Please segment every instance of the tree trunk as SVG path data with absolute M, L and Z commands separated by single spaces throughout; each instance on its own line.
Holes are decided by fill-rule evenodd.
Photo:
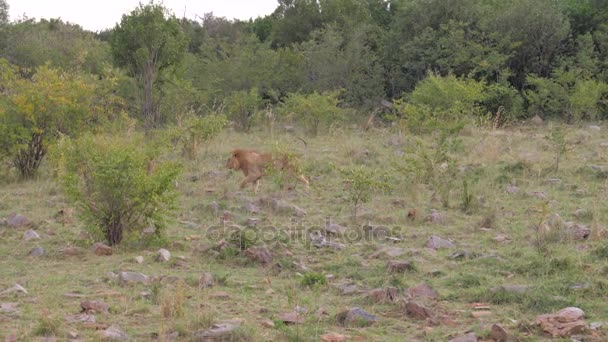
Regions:
M 28 146 L 20 150 L 13 161 L 13 163 L 20 173 L 22 178 L 29 179 L 33 177 L 38 169 L 42 160 L 46 153 L 46 149 L 43 143 L 43 138 L 42 134 L 33 134 Z
M 161 123 L 159 109 L 154 99 L 154 86 L 156 82 L 157 74 L 156 66 L 154 60 L 150 59 L 145 63 L 142 77 L 143 93 L 143 105 L 142 112 L 145 123 L 146 130 L 152 129 L 156 127 Z

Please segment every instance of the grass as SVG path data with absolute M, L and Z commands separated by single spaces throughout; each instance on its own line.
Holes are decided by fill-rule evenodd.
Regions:
M 581 141 L 564 156 L 557 171 L 553 168 L 555 153 L 547 139 L 548 128 L 520 127 L 497 131 L 469 128 L 462 132 L 462 146 L 450 152 L 460 178 L 448 184 L 447 208 L 432 183 L 423 184 L 417 176 L 405 172 L 404 162 L 410 160 L 417 140 L 406 134 L 400 146 L 387 142 L 398 133 L 386 129 L 363 133 L 339 128 L 331 134 L 307 139 L 307 150 L 293 135 L 278 135 L 279 145 L 300 155 L 302 169 L 311 179 L 310 190 L 298 185 L 294 191 L 282 191 L 272 176 L 264 178 L 256 195 L 251 189 L 237 189 L 241 174 L 223 169 L 225 161 L 232 147 L 256 147 L 271 151 L 276 145 L 264 134 L 226 132 L 211 142 L 195 161 L 183 161 L 186 170 L 178 183 L 180 202 L 163 240 L 144 245 L 137 236 L 131 236 L 109 256 L 95 256 L 89 249 L 93 242 L 80 236 L 84 227 L 76 216 L 70 224 L 54 218 L 57 211 L 71 207 L 45 167 L 36 181 L 18 182 L 9 174 L 0 175 L 0 219 L 15 211 L 32 219 L 42 241 L 22 241 L 24 230 L 0 227 L 0 291 L 18 282 L 26 288 L 30 295 L 0 298 L 0 302 L 18 302 L 19 315 L 0 314 L 0 340 L 15 330 L 19 340 L 34 340 L 40 336 L 53 335 L 62 340 L 69 331 L 77 331 L 83 340 L 95 340 L 96 332 L 78 323 L 67 323 L 63 317 L 79 313 L 81 298 L 66 297 L 64 293 L 75 292 L 110 303 L 110 313 L 96 314 L 98 323 L 119 325 L 133 339 L 145 341 L 177 331 L 181 342 L 192 340 L 195 332 L 227 319 L 244 319 L 242 327 L 229 338 L 234 341 L 282 340 L 287 341 L 317 341 L 324 333 L 335 332 L 370 341 L 443 341 L 470 330 L 486 337 L 493 322 L 502 324 L 516 340 L 533 341 L 548 339 L 530 326 L 537 315 L 573 305 L 584 309 L 588 322 L 608 320 L 608 308 L 604 299 L 608 284 L 608 255 L 606 223 L 608 218 L 606 177 L 599 167 L 608 163 L 600 142 L 607 140 L 604 131 L 588 131 L 585 127 L 565 126 L 566 139 Z M 434 313 L 451 318 L 452 325 L 429 326 L 405 316 L 401 303 L 376 303 L 359 294 L 344 295 L 336 286 L 347 282 L 363 291 L 392 285 L 402 291 L 425 282 L 439 292 L 439 301 L 429 303 Z M 360 204 L 356 226 L 340 169 L 358 166 L 379 169 L 393 182 L 392 191 L 375 192 L 369 202 Z M 568 237 L 537 234 L 536 226 L 552 214 L 559 214 L 563 220 L 587 224 L 593 232 L 587 241 L 574 241 Z M 342 250 L 312 247 L 307 234 L 308 230 L 322 230 L 327 216 L 347 226 L 352 235 L 331 238 L 348 246 Z M 371 326 L 344 327 L 336 323 L 335 315 L 355 305 L 379 317 L 379 321 Z M 416 269 L 392 275 L 387 268 L 387 257 L 370 258 L 381 246 L 404 248 L 404 254 L 393 259 L 411 261 Z M 276 212 L 264 204 L 260 214 L 249 214 L 244 206 L 272 196 L 304 209 L 307 215 L 297 216 L 287 212 Z M 219 227 L 224 210 L 230 213 L 230 224 L 243 225 L 250 216 L 261 219 L 257 227 L 238 234 L 207 234 L 210 227 Z M 402 241 L 361 240 L 361 225 L 366 223 L 386 225 Z M 266 244 L 274 254 L 274 261 L 266 267 L 249 260 L 238 247 Z M 142 272 L 156 279 L 152 284 L 121 286 L 106 275 L 122 271 Z M 284 325 L 278 318 L 280 314 L 293 311 L 297 305 L 306 308 L 304 325 Z M 457 248 L 434 251 L 424 247 L 431 234 L 454 240 Z M 493 315 L 473 319 L 468 303 L 488 302 Z M 527 285 L 530 290 L 522 294 L 490 290 L 505 284 Z M 212 288 L 198 288 L 198 277 L 207 271 L 213 274 L 216 282 Z M 167 263 L 154 262 L 157 249 L 169 248 L 173 259 Z M 85 254 L 67 257 L 58 251 L 67 246 L 83 246 Z M 213 246 L 222 238 L 239 244 L 217 251 L 203 246 Z M 45 256 L 30 259 L 27 254 L 37 243 L 45 249 Z M 443 217 L 443 223 L 431 223 L 424 219 L 435 208 Z M 248 236 L 250 230 L 276 232 L 268 236 Z M 499 233 L 509 236 L 508 244 L 493 240 Z M 509 195 L 505 190 L 508 185 L 516 185 L 520 191 Z M 455 251 L 469 251 L 466 258 L 452 258 Z M 416 209 L 417 218 L 408 218 L 408 209 Z M 264 327 L 262 321 L 274 321 L 275 328 Z M 214 201 L 220 209 L 218 213 L 208 208 Z M 139 254 L 145 258 L 141 265 L 133 261 Z M 320 308 L 330 315 L 317 317 Z M 422 136 L 425 145 L 431 146 L 431 141 Z

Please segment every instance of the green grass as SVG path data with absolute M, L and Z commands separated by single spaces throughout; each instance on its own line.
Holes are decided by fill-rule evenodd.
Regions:
M 230 150 L 236 147 L 255 147 L 271 151 L 275 145 L 264 133 L 242 134 L 227 132 L 211 142 L 194 161 L 183 161 L 185 171 L 178 183 L 180 202 L 164 239 L 145 244 L 138 236 L 131 236 L 108 257 L 95 256 L 90 250 L 92 241 L 80 238 L 84 225 L 75 217 L 72 223 L 62 224 L 53 218 L 59 210 L 70 207 L 46 166 L 37 180 L 18 183 L 10 174 L 0 175 L 0 219 L 15 211 L 30 217 L 43 240 L 36 242 L 22 241 L 24 230 L 0 227 L 0 291 L 18 282 L 28 290 L 29 295 L 0 298 L 0 302 L 18 302 L 18 316 L 0 315 L 0 340 L 15 330 L 19 340 L 35 340 L 38 336 L 53 335 L 62 340 L 70 330 L 78 332 L 84 340 L 95 340 L 96 331 L 65 321 L 65 316 L 79 313 L 81 299 L 63 296 L 68 292 L 79 292 L 110 304 L 110 313 L 96 315 L 98 323 L 119 325 L 132 339 L 149 340 L 154 336 L 179 331 L 181 341 L 191 341 L 194 332 L 226 319 L 244 319 L 243 326 L 230 337 L 235 341 L 281 340 L 286 341 L 318 341 L 321 334 L 335 332 L 372 341 L 444 341 L 470 329 L 485 337 L 493 323 L 501 323 L 514 337 L 527 342 L 548 339 L 528 325 L 539 315 L 573 305 L 583 308 L 589 322 L 608 320 L 605 294 L 608 287 L 608 251 L 605 226 L 608 216 L 605 176 L 589 165 L 606 165 L 605 151 L 598 144 L 606 139 L 604 133 L 568 125 L 567 139 L 586 133 L 590 137 L 577 145 L 561 161 L 559 172 L 552 171 L 553 153 L 545 138 L 548 129 L 520 127 L 495 132 L 472 128 L 463 131 L 461 148 L 450 152 L 457 166 L 464 167 L 450 187 L 448 208 L 444 208 L 437 190 L 402 170 L 415 140 L 406 134 L 401 147 L 386 143 L 396 132 L 385 130 L 366 132 L 338 130 L 331 134 L 307 139 L 307 149 L 292 135 L 278 135 L 278 143 L 299 155 L 303 170 L 311 179 L 310 190 L 298 185 L 294 191 L 282 191 L 272 176 L 263 178 L 257 195 L 250 189 L 237 189 L 242 174 L 223 169 Z M 362 290 L 393 286 L 401 291 L 425 282 L 439 292 L 439 301 L 427 303 L 436 314 L 454 321 L 456 326 L 439 325 L 425 330 L 425 323 L 406 317 L 401 303 L 376 303 L 359 294 L 343 295 L 336 285 L 350 282 Z M 394 183 L 391 191 L 374 193 L 369 202 L 360 205 L 357 226 L 352 221 L 352 203 L 348 203 L 340 170 L 356 165 L 381 169 Z M 593 232 L 586 242 L 536 235 L 534 226 L 555 212 L 565 220 L 587 224 Z M 249 216 L 261 219 L 255 232 L 274 226 L 277 238 L 251 237 L 246 234 L 207 235 L 207 228 L 220 225 L 220 219 L 208 206 L 213 202 L 231 214 L 230 224 L 243 225 Z M 310 228 L 323 229 L 327 217 L 348 227 L 351 234 L 333 239 L 348 246 L 342 250 L 313 247 L 304 233 Z M 249 260 L 238 246 L 201 252 L 201 245 L 216 245 L 220 239 L 239 243 L 244 248 L 265 243 L 274 254 L 274 263 L 264 266 Z M 342 327 L 334 321 L 337 313 L 357 305 L 380 318 L 373 326 Z M 248 214 L 244 205 L 274 196 L 305 210 L 307 215 L 299 217 L 275 211 L 261 204 L 261 214 Z M 393 259 L 411 261 L 416 269 L 404 273 L 390 274 L 387 268 L 388 257 L 369 258 L 383 246 L 404 248 L 405 254 Z M 157 279 L 172 276 L 181 279 L 177 282 L 160 281 L 150 285 L 121 286 L 106 275 L 122 271 L 141 272 Z M 397 242 L 357 239 L 361 224 L 382 224 L 404 240 Z M 297 326 L 280 323 L 279 314 L 295 310 L 296 306 L 306 307 L 305 323 Z M 458 245 L 456 249 L 433 251 L 424 247 L 431 234 L 451 239 Z M 484 301 L 491 306 L 492 316 L 474 319 L 467 304 Z M 528 285 L 531 289 L 522 295 L 489 289 L 506 284 Z M 210 271 L 215 277 L 215 287 L 198 289 L 198 276 Z M 154 262 L 156 251 L 162 247 L 171 250 L 173 260 L 167 263 Z M 71 245 L 85 248 L 84 256 L 64 256 L 58 250 Z M 444 222 L 436 225 L 424 219 L 435 208 L 443 215 Z M 38 243 L 47 253 L 36 259 L 26 257 L 28 251 Z M 493 239 L 498 234 L 508 235 L 511 243 L 499 243 Z M 513 182 L 520 191 L 509 195 L 504 189 Z M 455 251 L 467 251 L 469 258 L 451 258 Z M 408 209 L 416 209 L 418 217 L 413 220 L 407 217 Z M 266 319 L 275 322 L 274 329 L 261 326 Z M 329 313 L 329 317 L 316 317 L 320 307 Z M 546 199 L 536 198 L 534 191 L 546 192 Z M 143 265 L 133 261 L 138 254 L 144 257 Z M 585 215 L 574 216 L 576 209 L 586 209 Z M 228 298 L 217 297 L 217 292 L 227 292 Z M 550 178 L 560 178 L 560 183 L 548 183 Z M 180 256 L 186 257 L 183 263 L 174 262 Z M 579 289 L 572 286 L 583 283 L 589 285 Z

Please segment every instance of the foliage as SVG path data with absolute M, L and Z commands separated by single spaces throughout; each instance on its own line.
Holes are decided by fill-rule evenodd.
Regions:
M 89 75 L 73 72 L 69 72 L 44 66 L 37 69 L 31 80 L 19 77 L 9 64 L 4 61 L 0 63 L 2 77 L 0 88 L 3 89 L 5 106 L 0 118 L 0 151 L 11 159 L 23 177 L 32 177 L 37 170 L 50 145 L 59 134 L 75 136 L 85 130 L 94 128 L 122 110 L 122 100 L 111 92 L 116 78 L 109 77 L 101 81 Z
M 386 175 L 375 169 L 369 169 L 362 166 L 346 168 L 341 170 L 345 185 L 344 190 L 346 200 L 353 205 L 353 219 L 356 223 L 358 210 L 360 205 L 369 201 L 374 193 L 378 193 L 390 191 L 392 189 L 391 182 L 388 180 Z
M 160 151 L 144 141 L 145 137 L 141 135 L 119 136 L 87 134 L 77 139 L 65 138 L 61 140 L 57 149 L 53 154 L 62 183 L 67 195 L 80 209 L 84 219 L 93 233 L 102 235 L 110 245 L 120 244 L 127 232 L 141 234 L 147 227 L 154 227 L 156 235 L 160 235 L 166 224 L 167 214 L 175 202 L 174 183 L 180 172 L 180 166 L 171 162 L 162 162 L 157 160 Z
M 159 102 L 158 95 L 155 95 L 155 89 L 163 72 L 170 74 L 183 59 L 188 43 L 179 22 L 173 15 L 169 15 L 167 9 L 160 4 L 150 3 L 146 5 L 140 4 L 137 8 L 127 15 L 123 15 L 121 22 L 117 24 L 112 35 L 111 46 L 112 54 L 117 65 L 126 68 L 131 75 L 136 77 L 141 90 L 142 104 L 141 113 L 146 122 L 146 128 L 154 128 L 163 122 L 162 114 L 159 110 Z
M 301 282 L 301 286 L 306 287 L 310 287 L 322 285 L 326 285 L 327 284 L 327 280 L 325 276 L 325 275 L 319 273 L 313 272 L 309 272 L 303 275 Z
M 225 99 L 225 104 L 226 110 L 229 114 L 228 118 L 233 121 L 238 129 L 245 131 L 250 131 L 252 123 L 255 116 L 262 104 L 262 100 L 258 92 L 258 88 L 253 88 L 248 91 L 238 91 L 233 93 Z
M 319 134 L 322 129 L 327 129 L 333 124 L 346 117 L 348 110 L 340 107 L 339 91 L 332 91 L 319 94 L 321 93 L 314 92 L 308 95 L 293 93 L 289 94 L 285 101 L 279 110 L 283 117 L 292 119 L 306 127 L 311 135 L 315 136 Z
M 569 144 L 566 139 L 566 134 L 560 126 L 556 126 L 551 129 L 549 134 L 545 138 L 552 144 L 552 148 L 554 152 L 554 170 L 555 172 L 559 171 L 560 162 L 566 153 L 569 149 Z
M 202 144 L 210 140 L 221 132 L 229 122 L 224 115 L 212 114 L 204 116 L 200 116 L 190 113 L 178 121 L 177 125 L 170 130 L 171 139 L 176 143 L 181 144 L 182 148 L 182 155 L 191 160 L 195 160 L 197 157 Z

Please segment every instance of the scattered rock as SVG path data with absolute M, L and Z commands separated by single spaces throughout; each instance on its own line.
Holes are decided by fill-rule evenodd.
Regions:
M 496 324 L 493 324 L 491 328 L 490 337 L 496 341 L 497 342 L 507 342 L 508 340 L 508 334 L 504 328 L 500 325 Z
M 269 264 L 271 263 L 273 259 L 273 255 L 267 247 L 250 247 L 252 248 L 248 248 L 245 252 L 245 255 L 251 260 L 259 262 L 263 264 Z
M 102 301 L 90 300 L 86 300 L 80 303 L 83 312 L 90 313 L 107 313 L 109 308 L 108 304 Z
M 141 264 L 145 261 L 144 260 L 143 256 L 139 256 L 135 257 L 135 262 L 139 264 Z
M 17 309 L 18 303 L 12 303 L 8 302 L 10 303 L 0 303 L 0 313 L 11 314 L 17 312 Z
M 200 289 L 212 287 L 214 284 L 214 278 L 212 274 L 208 272 L 204 272 L 199 278 L 198 284 L 199 288 Z
M 417 216 L 417 210 L 413 208 L 412 208 L 408 210 L 407 218 L 412 221 L 416 220 Z
M 426 246 L 428 248 L 436 250 L 446 248 L 451 248 L 455 247 L 455 245 L 452 241 L 436 236 L 431 236 L 428 240 Z
M 338 333 L 331 332 L 320 336 L 321 341 L 324 342 L 339 342 L 346 341 L 349 336 L 345 335 L 338 334 Z
M 274 322 L 270 320 L 266 319 L 268 320 L 263 320 L 261 323 L 262 326 L 266 328 L 274 328 L 275 326 Z
M 407 271 L 413 270 L 413 266 L 410 262 L 406 261 L 394 260 L 392 260 L 388 262 L 387 267 L 389 272 L 394 273 L 403 273 Z
M 506 244 L 511 242 L 511 240 L 509 236 L 505 234 L 498 234 L 492 239 L 495 241 L 499 243 Z
M 345 249 L 346 245 L 333 241 L 327 239 L 323 234 L 318 231 L 314 231 L 312 232 L 311 232 L 309 237 L 311 241 L 312 245 L 318 248 L 326 247 L 331 248 L 338 250 Z
M 468 333 L 468 334 L 454 338 L 455 339 L 451 339 L 447 342 L 477 342 L 477 338 L 475 333 Z
M 573 240 L 583 240 L 587 239 L 590 235 L 592 230 L 588 227 L 584 225 L 576 223 L 567 223 L 566 226 L 568 228 L 570 235 Z
M 157 256 L 156 260 L 160 262 L 165 262 L 169 261 L 171 257 L 171 253 L 168 250 L 164 249 L 159 249 L 157 253 Z
M 531 120 L 531 121 L 534 125 L 538 126 L 542 125 L 544 120 L 537 114 Z
M 380 225 L 372 225 L 368 223 L 369 224 L 363 225 L 363 229 L 365 236 L 366 239 L 370 239 L 374 238 L 380 240 L 385 240 L 390 237 L 391 233 L 390 229 L 388 227 Z
M 91 323 L 96 323 L 96 316 L 85 313 L 81 313 L 79 314 L 65 317 L 67 323 L 80 323 L 84 322 Z
M 303 316 L 302 316 L 297 312 L 293 312 L 283 313 L 279 315 L 279 318 L 283 323 L 288 324 L 303 324 L 305 320 Z
M 84 254 L 85 252 L 85 250 L 79 247 L 71 246 L 67 246 L 69 247 L 65 247 L 59 250 L 60 253 L 67 256 L 80 256 Z
M 263 211 L 259 207 L 252 203 L 248 203 L 245 205 L 245 209 L 248 213 L 255 214 L 259 214 Z
M 8 295 L 12 293 L 17 293 L 28 294 L 26 289 L 22 286 L 18 284 L 16 284 L 1 292 L 0 293 L 0 297 L 3 297 Z
M 77 332 L 73 331 L 69 331 L 67 334 L 67 337 L 71 340 L 75 340 L 79 338 L 79 334 Z
M 365 311 L 359 307 L 355 307 L 348 310 L 344 311 L 340 313 L 336 316 L 337 321 L 342 325 L 347 326 L 355 325 L 356 326 L 367 326 L 372 324 L 377 321 L 377 317 Z
M 55 221 L 64 225 L 69 224 L 71 224 L 73 220 L 72 221 L 73 213 L 73 209 L 71 208 L 63 208 L 65 209 L 60 209 L 54 216 Z
M 544 314 L 538 316 L 535 323 L 545 332 L 549 334 L 553 337 L 565 337 L 583 333 L 587 330 L 587 325 L 584 320 L 584 311 L 579 308 L 573 307 L 569 307 L 552 314 Z
M 408 296 L 412 298 L 423 298 L 436 299 L 440 296 L 439 295 L 435 290 L 428 285 L 424 283 L 408 289 L 407 292 Z
M 26 241 L 34 240 L 38 240 L 40 239 L 40 235 L 35 231 L 30 229 L 25 232 L 23 238 Z
M 11 213 L 7 218 L 6 225 L 11 228 L 21 228 L 30 226 L 32 223 L 29 219 L 22 215 L 15 213 Z
M 339 290 L 342 295 L 350 295 L 362 293 L 363 291 L 359 289 L 359 287 L 355 284 L 350 283 L 347 283 L 343 284 L 338 284 L 334 286 Z
M 111 247 L 106 245 L 102 243 L 96 242 L 92 247 L 92 249 L 95 255 L 102 256 L 109 256 L 113 254 L 113 251 Z
M 411 301 L 407 302 L 405 306 L 406 314 L 410 317 L 421 320 L 424 320 L 428 318 L 432 318 L 434 316 L 433 315 L 430 309 L 415 302 Z
M 325 233 L 341 236 L 345 234 L 347 230 L 347 227 L 340 225 L 336 223 L 332 223 L 329 217 L 326 221 L 325 226 Z
M 534 191 L 529 194 L 529 195 L 536 198 L 543 200 L 547 199 L 548 196 L 546 192 L 542 191 Z
M 148 276 L 144 274 L 140 273 L 132 272 L 120 272 L 119 276 L 119 280 L 121 284 L 133 283 L 137 283 L 148 284 L 150 280 Z
M 393 302 L 397 301 L 398 297 L 398 289 L 394 287 L 389 287 L 385 288 L 380 288 L 372 290 L 367 293 L 367 298 L 371 299 L 373 302 L 380 303 L 389 302 Z
M 119 341 L 128 340 L 128 335 L 121 329 L 117 326 L 115 325 L 111 325 L 111 326 L 104 330 L 100 330 L 97 334 L 104 340 L 108 341 Z
M 4 342 L 18 342 L 17 335 L 15 331 L 14 331 L 7 335 L 6 336 Z
M 200 331 L 195 334 L 199 342 L 206 342 L 227 341 L 231 340 L 231 336 L 236 329 L 239 328 L 240 324 L 232 323 L 220 323 L 216 324 L 213 324 L 209 330 Z
M 428 222 L 435 224 L 441 224 L 444 222 L 444 218 L 442 214 L 438 211 L 434 209 L 431 209 L 431 213 L 425 218 L 425 221 Z
M 465 250 L 460 250 L 462 251 L 457 251 L 451 254 L 449 258 L 457 260 L 468 259 L 474 259 L 481 256 L 478 253 Z
M 256 227 L 261 221 L 261 219 L 257 218 L 248 218 L 245 223 L 244 225 L 247 227 Z
M 31 250 L 28 254 L 29 256 L 34 257 L 38 257 L 44 255 L 45 251 L 44 250 L 41 246 L 37 246 Z

